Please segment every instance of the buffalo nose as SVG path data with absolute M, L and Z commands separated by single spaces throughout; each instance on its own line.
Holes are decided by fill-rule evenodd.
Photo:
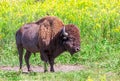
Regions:
M 78 46 L 75 50 L 75 51 L 79 51 L 80 49 Z

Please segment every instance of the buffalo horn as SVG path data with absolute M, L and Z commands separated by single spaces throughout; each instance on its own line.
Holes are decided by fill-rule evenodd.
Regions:
M 69 33 L 65 32 L 65 25 L 63 28 L 63 34 L 64 36 L 68 36 L 68 34 Z

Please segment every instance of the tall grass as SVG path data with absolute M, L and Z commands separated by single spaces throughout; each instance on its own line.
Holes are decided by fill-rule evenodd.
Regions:
M 56 60 L 57 63 L 72 64 L 81 64 L 85 65 L 89 67 L 98 68 L 104 68 L 104 71 L 108 71 L 117 72 L 120 70 L 120 41 L 120 1 L 118 0 L 1 0 L 0 3 L 0 65 L 18 65 L 18 60 L 16 47 L 15 42 L 15 33 L 22 25 L 26 23 L 35 21 L 49 14 L 51 16 L 56 16 L 58 17 L 66 24 L 72 23 L 79 27 L 80 31 L 81 39 L 81 51 L 72 57 L 66 52 L 61 55 Z M 40 60 L 40 58 L 32 56 L 30 62 L 31 60 L 31 63 L 36 65 L 42 64 Z

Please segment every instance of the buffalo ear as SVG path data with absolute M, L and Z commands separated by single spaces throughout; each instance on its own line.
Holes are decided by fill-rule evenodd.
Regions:
M 60 39 L 60 43 L 61 45 L 65 44 L 68 40 L 68 37 L 64 36 L 61 36 Z
M 63 39 L 63 40 L 67 40 L 68 37 L 64 36 Z

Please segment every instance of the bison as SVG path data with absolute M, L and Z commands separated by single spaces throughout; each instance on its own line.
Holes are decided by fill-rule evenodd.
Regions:
M 44 72 L 48 71 L 47 70 L 46 65 L 48 62 L 50 65 L 50 71 L 53 72 L 54 72 L 54 66 L 53 68 L 54 63 L 54 59 L 58 56 L 65 51 L 68 51 L 72 55 L 80 50 L 80 34 L 79 30 L 76 26 L 72 24 L 64 25 L 62 21 L 58 18 L 53 16 L 46 16 L 35 22 L 26 24 L 21 27 L 16 33 L 16 43 L 19 55 L 20 69 L 22 69 L 22 65 L 23 49 L 27 50 L 26 51 L 26 52 L 25 56 L 24 56 L 28 71 L 31 71 L 29 63 L 29 59 L 32 53 L 40 52 L 40 56 L 42 60 L 43 62 L 44 60 Z

